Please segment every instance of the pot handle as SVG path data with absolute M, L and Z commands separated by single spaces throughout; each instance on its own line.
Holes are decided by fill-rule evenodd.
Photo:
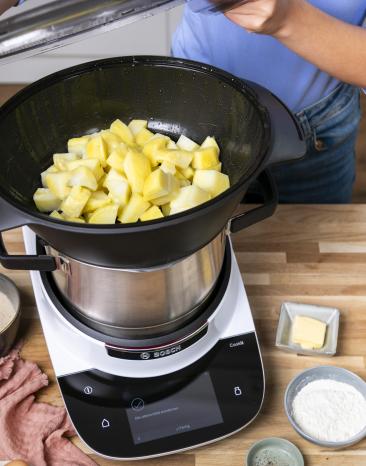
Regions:
M 244 80 L 244 84 L 249 86 L 249 92 L 251 91 L 262 106 L 266 108 L 269 113 L 271 121 L 272 141 L 269 157 L 267 158 L 266 167 L 283 162 L 295 161 L 305 156 L 307 149 L 304 133 L 296 117 L 279 98 L 263 87 L 253 82 Z
M 9 255 L 5 247 L 2 236 L 2 231 L 10 230 L 24 225 L 28 223 L 28 219 L 24 216 L 19 211 L 8 205 L 6 201 L 0 198 L 0 264 L 4 267 L 13 270 L 27 270 L 50 271 L 56 270 L 57 266 L 54 258 L 50 256 L 40 255 Z
M 231 233 L 236 233 L 273 215 L 278 205 L 278 190 L 273 176 L 267 168 L 259 176 L 256 181 L 262 198 L 264 199 L 264 203 L 260 206 L 231 218 L 229 225 L 229 229 Z M 244 197 L 243 204 L 245 201 Z

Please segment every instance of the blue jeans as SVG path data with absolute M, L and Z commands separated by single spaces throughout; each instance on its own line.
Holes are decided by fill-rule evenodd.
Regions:
M 351 202 L 353 186 L 355 178 L 355 146 L 361 114 L 360 109 L 360 90 L 348 84 L 340 84 L 332 93 L 315 104 L 303 110 L 296 115 L 304 131 L 307 143 L 307 154 L 302 160 L 290 163 L 285 163 L 272 169 L 274 175 L 278 185 L 281 203 L 321 203 L 330 204 Z

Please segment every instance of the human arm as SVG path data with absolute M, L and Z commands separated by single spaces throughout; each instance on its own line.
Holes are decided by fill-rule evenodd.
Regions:
M 244 4 L 226 13 L 227 18 L 250 32 L 269 35 L 275 38 L 306 60 L 314 64 L 320 69 L 342 81 L 361 87 L 366 88 L 366 30 L 360 27 L 349 24 L 331 16 L 318 9 L 305 0 L 247 0 Z

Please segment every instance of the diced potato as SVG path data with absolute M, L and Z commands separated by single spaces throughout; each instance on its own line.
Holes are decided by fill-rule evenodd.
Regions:
M 159 168 L 152 172 L 148 177 L 145 182 L 143 192 L 143 196 L 145 200 L 150 201 L 170 194 L 173 176 L 164 172 L 164 171 Z
M 198 149 L 199 149 L 199 145 L 192 140 L 185 136 L 186 135 L 181 135 L 178 141 L 177 140 L 177 145 L 179 149 L 187 151 L 194 151 Z
M 169 203 L 162 205 L 161 208 L 163 215 L 166 217 L 170 215 L 171 208 L 170 203 Z
M 215 170 L 219 172 L 223 171 L 222 170 L 222 164 L 221 162 L 215 166 L 214 169 Z
M 71 191 L 67 198 L 63 201 L 61 205 L 61 209 L 65 217 L 77 218 L 81 216 L 83 210 L 89 199 L 91 195 L 91 191 L 85 188 L 78 186 L 74 186 Z
M 47 213 L 59 209 L 61 203 L 60 199 L 55 196 L 49 189 L 43 188 L 38 188 L 34 194 L 33 199 L 35 203 L 37 208 L 40 212 Z
M 168 194 L 153 199 L 151 202 L 155 205 L 161 206 L 170 202 L 177 197 L 178 193 L 179 195 L 180 184 L 179 180 L 176 179 L 174 175 L 167 173 L 169 182 L 169 185 L 168 190 L 169 190 Z
M 54 166 L 60 171 L 67 171 L 68 169 L 68 162 L 77 160 L 81 159 L 79 155 L 74 153 L 62 153 L 58 154 L 54 154 L 53 157 Z
M 123 143 L 121 139 L 117 134 L 113 133 L 109 130 L 105 130 L 100 133 L 107 146 L 107 151 L 109 155 L 112 152 L 117 148 Z
M 77 168 L 70 172 L 70 178 L 68 183 L 70 187 L 79 186 L 84 187 L 89 189 L 92 191 L 97 191 L 97 181 L 92 171 L 88 167 L 82 166 Z
M 45 180 L 47 185 L 54 195 L 56 197 L 61 200 L 64 200 L 69 194 L 71 189 L 68 184 L 70 177 L 70 172 L 68 171 L 66 172 L 61 172 L 51 173 L 47 174 Z M 50 210 L 56 210 L 55 208 Z
M 153 206 L 150 208 L 140 216 L 140 220 L 143 221 L 148 221 L 164 218 L 164 216 L 161 211 L 157 206 Z
M 102 167 L 105 167 L 108 154 L 107 149 L 107 145 L 102 136 L 98 135 L 90 139 L 86 147 L 86 158 L 91 159 L 96 159 L 100 162 Z
M 119 207 L 118 205 L 113 204 L 98 209 L 91 214 L 88 218 L 88 223 L 93 224 L 115 224 Z
M 160 167 L 164 172 L 169 173 L 173 175 L 177 172 L 175 165 L 169 161 L 164 161 L 161 165 Z
M 69 222 L 78 223 L 86 223 L 85 219 L 84 219 L 80 217 L 74 217 L 64 216 L 64 220 Z
M 83 137 L 74 138 L 70 139 L 67 144 L 69 153 L 73 153 L 77 154 L 81 156 L 85 156 L 86 152 L 86 148 L 87 142 L 88 142 L 90 137 L 88 136 L 81 136 Z
M 54 165 L 51 165 L 48 169 L 41 173 L 41 179 L 43 188 L 48 188 L 48 186 L 46 182 L 46 176 L 50 173 L 55 173 L 59 171 Z
M 72 171 L 80 167 L 86 167 L 92 171 L 97 181 L 98 181 L 104 176 L 104 172 L 100 162 L 98 159 L 83 159 L 74 161 L 68 163 L 68 171 Z
M 96 191 L 91 194 L 91 195 L 83 211 L 83 213 L 87 213 L 92 212 L 102 207 L 104 207 L 110 204 L 112 204 L 112 201 L 110 197 L 103 191 Z
M 149 159 L 144 155 L 136 151 L 130 150 L 127 154 L 124 163 L 124 170 L 131 187 L 132 192 L 137 193 L 142 193 L 143 191 L 144 185 L 146 178 L 150 175 L 151 171 L 151 165 Z
M 133 223 L 137 222 L 142 214 L 147 210 L 148 210 L 151 205 L 149 202 L 145 201 L 141 195 L 136 193 L 133 193 L 128 203 L 124 208 L 118 218 L 119 221 L 124 224 L 127 223 Z
M 219 164 L 219 157 L 216 148 L 212 147 L 201 149 L 194 152 L 194 155 L 192 165 L 193 168 L 202 170 L 207 169 L 212 169 Z
M 107 165 L 119 172 L 119 173 L 124 174 L 124 163 L 127 152 L 127 148 L 125 147 L 117 147 L 110 155 L 107 160 Z
M 193 180 L 194 174 L 195 172 L 193 168 L 191 167 L 186 168 L 188 169 L 180 169 L 179 172 L 187 179 L 191 181 Z
M 64 220 L 64 219 L 63 215 L 56 210 L 55 210 L 51 212 L 50 217 L 54 218 L 58 220 Z
M 214 170 L 197 170 L 194 176 L 193 180 L 193 184 L 204 190 L 210 193 L 213 198 L 219 195 L 223 192 L 230 188 L 230 181 L 228 176 Z
M 172 140 L 170 139 L 167 145 L 167 149 L 174 150 L 178 149 L 178 147 L 176 143 Z
M 109 193 L 109 196 L 116 205 L 122 206 L 126 205 L 129 199 L 131 191 L 128 181 L 125 177 L 112 168 L 105 179 L 104 183 L 104 187 L 108 189 Z
M 155 159 L 155 153 L 159 150 L 165 149 L 169 141 L 169 138 L 163 135 L 157 134 L 156 133 L 143 147 L 143 153 L 149 158 L 152 165 L 152 167 L 154 167 L 158 165 L 158 163 Z
M 210 194 L 195 185 L 185 187 L 181 188 L 179 193 L 177 197 L 171 202 L 171 214 L 175 214 L 193 208 L 206 202 L 210 200 L 211 198 Z
M 142 129 L 136 134 L 135 139 L 136 137 L 136 142 L 138 145 L 143 146 L 154 137 L 154 134 L 150 131 L 149 130 L 144 128 L 145 129 Z
M 193 157 L 193 153 L 187 151 L 179 150 L 172 150 L 167 149 L 163 150 L 157 150 L 154 155 L 155 160 L 160 163 L 166 161 L 171 163 L 180 168 L 184 169 L 188 168 L 192 161 Z
M 209 148 L 215 148 L 218 156 L 220 153 L 220 149 L 214 137 L 207 137 L 201 146 L 202 149 Z
M 120 137 L 123 142 L 129 145 L 129 144 L 133 144 L 135 142 L 133 134 L 130 128 L 121 121 L 121 120 L 117 119 L 111 124 L 110 131 Z
M 134 136 L 135 136 L 140 133 L 143 129 L 147 129 L 148 123 L 148 121 L 144 120 L 135 120 L 137 119 L 133 120 L 129 123 L 128 127 L 131 131 L 133 135 Z

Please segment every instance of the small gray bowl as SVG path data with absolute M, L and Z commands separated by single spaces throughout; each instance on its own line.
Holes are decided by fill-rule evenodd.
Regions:
M 15 312 L 13 318 L 5 328 L 0 331 L 0 357 L 6 355 L 11 348 L 15 340 L 18 331 L 20 319 L 20 295 L 17 287 L 14 282 L 4 275 L 0 274 L 0 292 L 4 293 L 8 297 L 12 304 L 14 308 Z
M 293 416 L 293 411 L 292 407 L 294 399 L 301 389 L 311 382 L 322 379 L 329 379 L 348 384 L 355 388 L 366 398 L 366 383 L 359 377 L 355 374 L 343 368 L 330 366 L 319 366 L 302 372 L 293 379 L 288 386 L 285 394 L 284 401 L 285 410 L 288 418 L 292 426 L 297 432 L 301 436 L 305 439 L 319 446 L 334 449 L 340 449 L 349 447 L 357 443 L 366 437 L 366 427 L 358 434 L 347 441 L 341 442 L 330 442 L 319 440 L 310 436 L 304 432 L 296 422 Z
M 299 449 L 293 444 L 287 440 L 280 438 L 267 438 L 257 442 L 252 446 L 248 452 L 246 462 L 246 466 L 259 466 L 267 464 L 271 464 L 274 466 L 288 464 L 292 466 L 304 466 L 304 459 Z

